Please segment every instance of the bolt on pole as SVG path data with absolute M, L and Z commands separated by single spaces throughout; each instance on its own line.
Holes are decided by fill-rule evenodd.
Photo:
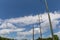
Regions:
M 54 40 L 53 31 L 51 20 L 48 7 L 47 1 L 45 0 L 46 10 L 48 14 L 49 24 L 50 22 L 50 27 L 52 38 L 52 40 Z

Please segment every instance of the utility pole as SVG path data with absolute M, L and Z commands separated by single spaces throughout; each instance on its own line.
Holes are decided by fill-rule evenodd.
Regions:
M 34 40 L 34 25 L 33 27 L 33 40 Z
M 42 40 L 42 35 L 41 24 L 41 18 L 38 14 L 39 22 L 39 23 L 40 35 L 41 40 Z
M 52 40 L 54 40 L 53 31 L 51 20 L 49 12 L 48 5 L 46 0 L 44 0 L 45 2 L 46 8 L 47 14 L 48 12 L 48 17 L 50 25 L 51 34 L 52 36 Z

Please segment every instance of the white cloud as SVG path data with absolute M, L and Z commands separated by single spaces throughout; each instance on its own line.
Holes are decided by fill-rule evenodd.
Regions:
M 37 21 L 38 17 L 38 15 L 34 16 L 27 16 L 16 18 L 6 19 L 6 22 L 15 23 L 19 23 L 25 25 L 34 24 L 32 23 L 37 23 L 38 19 Z
M 31 30 L 23 32 L 17 32 L 18 36 L 19 34 L 22 35 L 29 35 L 33 34 L 33 29 L 31 29 Z M 36 28 L 34 29 L 35 33 L 34 31 L 35 35 L 37 33 L 39 33 L 39 28 Z
M 0 21 L 0 26 L 2 24 L 3 20 L 1 18 Z
M 0 27 L 1 28 L 11 28 L 12 29 L 17 27 L 15 26 L 11 23 L 7 23 L 5 22 L 1 24 Z
M 24 39 L 25 38 L 33 40 L 31 39 L 33 35 L 33 29 L 30 29 L 32 30 L 21 32 L 17 32 L 17 39 Z M 38 28 L 34 28 L 34 35 L 37 34 L 41 33 L 40 32 L 40 29 Z M 46 29 L 41 29 L 43 34 L 45 31 L 46 33 Z M 32 36 L 29 38 L 27 38 L 27 36 Z
M 42 21 L 44 22 L 41 23 L 42 29 L 43 34 L 44 32 L 48 31 L 49 27 L 50 29 L 49 25 L 49 22 L 47 13 L 43 14 L 42 15 Z M 54 12 L 54 14 L 52 13 L 50 13 L 51 20 L 53 28 L 54 29 L 55 29 L 58 27 L 55 25 L 59 24 L 60 21 L 56 19 L 59 19 L 60 18 L 60 14 L 58 12 Z M 31 30 L 27 32 L 23 32 L 24 35 L 28 35 L 32 34 L 32 28 Z M 39 33 L 39 28 L 35 28 L 35 34 L 38 33 Z M 20 34 L 18 31 L 18 36 Z M 39 18 L 35 19 L 38 20 L 38 19 Z M 37 22 L 38 22 L 38 21 L 37 20 Z
M 11 32 L 19 32 L 25 30 L 25 28 L 19 28 L 15 29 L 4 29 L 0 30 L 0 35 L 3 34 L 9 34 Z
M 38 23 L 38 15 L 32 16 L 33 15 L 29 16 L 26 16 L 17 18 L 5 19 L 4 23 L 3 24 L 5 23 L 6 26 L 7 23 L 11 23 L 12 26 L 12 23 L 22 25 L 22 26 L 25 25 L 23 26 L 32 24 L 37 23 Z M 53 12 L 55 13 L 50 13 L 51 18 L 52 22 L 56 20 L 57 21 L 56 19 L 60 18 L 60 14 L 57 13 L 59 12 Z M 42 19 L 43 23 L 47 22 L 46 23 L 48 22 L 48 17 L 47 13 L 43 13 L 45 14 L 40 14 L 42 15 Z
M 32 29 L 28 31 L 23 32 L 19 32 L 17 31 L 20 31 L 21 28 L 19 28 L 16 26 L 13 24 L 18 24 L 19 27 L 25 26 L 28 25 L 34 24 L 39 22 L 38 19 L 38 15 L 33 16 L 31 15 L 29 16 L 27 16 L 16 18 L 5 19 L 5 20 L 0 19 L 0 25 L 1 23 L 0 28 L 0 34 L 13 32 L 15 31 L 18 32 L 18 33 L 16 34 L 21 35 L 19 34 L 28 35 L 32 34 Z M 46 32 L 50 27 L 49 26 L 49 22 L 47 13 L 42 14 L 39 16 L 42 16 L 42 24 L 41 22 L 42 29 L 42 33 Z M 54 29 L 56 29 L 58 27 L 55 25 L 59 24 L 60 21 L 56 19 L 59 19 L 60 17 L 60 16 L 59 12 L 56 12 L 56 10 L 53 14 L 51 11 L 50 15 L 53 28 Z M 39 28 L 37 28 L 39 27 L 35 28 L 35 34 L 38 33 L 39 33 Z M 8 28 L 10 29 L 7 29 Z M 26 29 L 25 28 L 25 30 L 26 30 Z

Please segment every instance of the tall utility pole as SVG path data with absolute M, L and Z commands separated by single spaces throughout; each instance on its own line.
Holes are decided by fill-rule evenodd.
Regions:
M 41 18 L 38 14 L 39 22 L 39 23 L 40 35 L 41 40 L 42 40 L 42 35 L 41 24 Z
M 46 8 L 47 14 L 48 12 L 48 17 L 50 25 L 51 34 L 52 36 L 52 40 L 54 40 L 53 31 L 51 20 L 49 12 L 48 5 L 46 0 L 44 0 L 45 2 Z
M 33 27 L 33 40 L 34 40 L 34 25 Z

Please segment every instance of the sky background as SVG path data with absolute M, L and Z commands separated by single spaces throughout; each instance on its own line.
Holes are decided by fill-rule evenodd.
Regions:
M 31 40 L 32 38 L 32 28 L 34 25 L 35 29 L 34 28 L 35 32 L 35 38 L 38 38 L 39 36 L 39 27 L 38 22 L 39 24 L 38 17 L 38 13 L 41 17 L 42 16 L 42 19 L 41 23 L 42 29 L 43 37 L 47 37 L 51 35 L 49 28 L 49 24 L 48 17 L 46 11 L 44 0 L 0 0 L 0 36 L 12 38 L 21 39 L 25 38 L 25 37 Z M 53 26 L 54 34 L 55 34 L 59 35 L 60 33 L 60 0 L 47 0 L 49 8 L 51 18 Z M 41 15 L 40 15 L 40 14 L 41 14 Z

